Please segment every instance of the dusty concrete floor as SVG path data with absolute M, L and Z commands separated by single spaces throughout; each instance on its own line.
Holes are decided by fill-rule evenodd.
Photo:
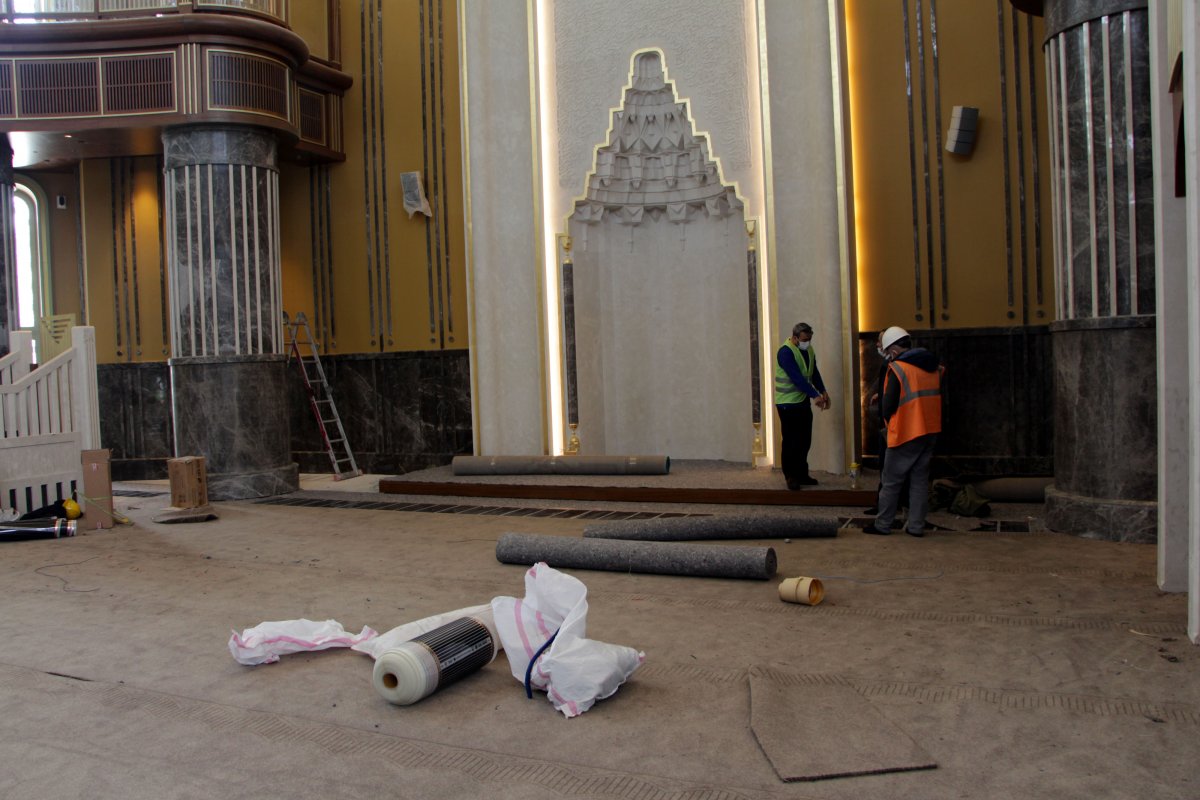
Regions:
M 1029 535 L 936 531 L 922 539 L 842 531 L 837 539 L 776 542 L 780 576 L 825 575 L 827 599 L 817 608 L 786 604 L 777 599 L 776 583 L 575 571 L 590 589 L 589 636 L 645 650 L 647 662 L 618 693 L 575 720 L 562 718 L 540 695 L 528 701 L 502 661 L 410 708 L 391 707 L 370 689 L 371 659 L 346 650 L 287 656 L 277 665 L 242 668 L 227 653 L 228 633 L 271 619 L 336 619 L 355 631 L 365 624 L 382 631 L 411 619 L 523 591 L 523 568 L 496 562 L 493 543 L 506 530 L 577 536 L 587 520 L 285 506 L 245 502 L 216 504 L 220 520 L 199 524 L 155 524 L 150 518 L 169 501 L 163 495 L 116 498 L 133 524 L 72 539 L 0 544 L 0 728 L 0 798 L 27 798 L 491 797 L 502 798 L 929 798 L 1200 797 L 1200 657 L 1185 636 L 1185 598 L 1156 591 L 1154 547 L 1096 542 L 1039 531 L 1039 506 L 996 506 L 997 515 L 1031 522 Z M 752 667 L 802 683 L 851 685 L 889 721 L 921 743 L 940 766 L 930 771 L 786 784 L 779 781 L 750 730 L 748 674 Z M 853 722 L 818 730 L 797 717 L 794 744 L 845 737 Z M 307 480 L 309 490 L 370 491 L 372 477 L 339 484 Z M 545 507 L 640 508 L 632 504 L 552 503 Z M 742 507 L 669 507 L 673 510 L 742 513 Z M 965 528 L 964 520 L 934 516 L 944 528 Z M 165 487 L 125 484 L 117 488 L 165 491 Z

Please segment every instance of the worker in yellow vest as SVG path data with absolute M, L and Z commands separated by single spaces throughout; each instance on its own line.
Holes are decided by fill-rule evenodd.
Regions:
M 817 365 L 815 352 L 811 346 L 813 330 L 806 322 L 800 322 L 793 327 L 792 334 L 778 349 L 774 374 L 774 400 L 780 421 L 782 443 L 781 466 L 789 490 L 798 490 L 806 486 L 817 485 L 818 481 L 809 474 L 808 453 L 811 445 L 812 405 L 827 411 L 830 401 Z
M 936 355 L 925 349 L 912 346 L 911 336 L 904 329 L 893 326 L 883 332 L 880 343 L 888 361 L 880 403 L 887 434 L 887 456 L 883 465 L 883 482 L 877 515 L 873 524 L 863 529 L 868 533 L 888 535 L 896 514 L 901 488 L 907 477 L 909 481 L 909 513 L 905 527 L 908 535 L 923 537 L 928 504 L 930 462 L 941 426 L 942 408 L 942 369 Z

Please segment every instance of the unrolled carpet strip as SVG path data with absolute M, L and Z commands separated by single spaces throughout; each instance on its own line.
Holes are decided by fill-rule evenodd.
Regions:
M 836 537 L 840 521 L 832 516 L 819 518 L 737 515 L 715 515 L 645 520 L 633 520 L 589 525 L 584 528 L 583 536 L 589 538 L 653 541 L 674 541 L 736 539 L 813 538 Z
M 834 778 L 936 768 L 936 761 L 910 736 L 873 708 L 869 700 L 850 686 L 793 681 L 757 666 L 750 670 L 751 710 L 751 728 L 761 748 L 783 781 L 813 781 Z
M 775 575 L 778 566 L 774 548 L 655 542 L 626 541 L 607 539 L 588 539 L 530 534 L 504 533 L 497 542 L 496 557 L 502 563 L 528 565 L 543 561 L 553 567 L 686 576 L 766 580 Z
M 630 456 L 457 456 L 451 461 L 454 476 L 475 475 L 539 475 L 550 474 L 573 475 L 666 475 L 670 468 L 670 457 L 661 455 L 638 455 Z

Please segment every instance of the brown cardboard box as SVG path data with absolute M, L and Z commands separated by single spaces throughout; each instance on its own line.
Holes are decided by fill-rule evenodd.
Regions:
M 200 456 L 187 456 L 167 460 L 171 497 L 171 506 L 178 508 L 197 508 L 208 505 L 205 458 Z
M 111 473 L 110 467 L 111 453 L 109 449 L 83 450 L 81 456 L 83 475 L 83 485 L 81 495 L 78 499 L 83 514 L 81 527 L 88 529 L 112 528 L 114 523 L 113 514 Z

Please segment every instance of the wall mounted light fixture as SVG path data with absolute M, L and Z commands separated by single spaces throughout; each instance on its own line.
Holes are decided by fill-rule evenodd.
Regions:
M 949 152 L 969 157 L 973 150 L 978 123 L 979 109 L 975 107 L 965 106 L 954 106 L 947 135 L 945 149 Z

